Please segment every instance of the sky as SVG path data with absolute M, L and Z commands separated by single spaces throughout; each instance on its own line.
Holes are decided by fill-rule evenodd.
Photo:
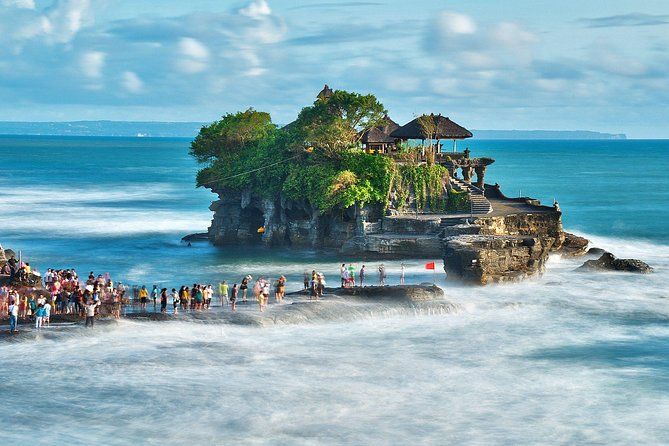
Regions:
M 111 120 L 172 121 L 212 121 L 227 113 L 252 107 L 271 113 L 275 123 L 290 123 L 302 107 L 311 103 L 326 82 L 333 88 L 375 94 L 400 124 L 426 112 L 442 113 L 466 127 L 477 129 L 522 129 L 589 130 L 626 134 L 637 138 L 669 138 L 669 1 L 665 0 L 506 0 L 373 0 L 367 1 L 293 0 L 0 0 L 0 120 L 22 121 Z

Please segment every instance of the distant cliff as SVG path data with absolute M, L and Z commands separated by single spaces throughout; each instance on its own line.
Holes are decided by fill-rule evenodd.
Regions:
M 20 122 L 0 121 L 0 135 L 86 136 L 149 137 L 181 137 L 194 138 L 205 123 L 197 122 L 191 122 L 111 121 L 102 120 L 98 121 L 42 122 Z M 496 139 L 529 140 L 553 139 L 560 140 L 626 140 L 626 134 L 614 134 L 585 131 L 554 131 L 538 130 L 530 131 L 508 130 L 473 130 L 475 139 Z
M 589 131 L 578 131 L 524 130 L 473 130 L 474 137 L 477 139 L 510 140 L 623 140 L 627 139 L 626 134 L 614 134 Z
M 0 121 L 0 134 L 5 135 L 70 136 L 99 136 L 122 137 L 186 137 L 191 138 L 195 137 L 203 124 L 198 122 L 142 122 L 120 121 L 81 121 L 59 122 L 18 122 Z

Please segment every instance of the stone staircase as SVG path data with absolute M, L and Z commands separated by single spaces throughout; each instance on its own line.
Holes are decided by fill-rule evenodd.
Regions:
M 492 206 L 488 199 L 485 196 L 483 190 L 471 184 L 466 183 L 463 181 L 456 178 L 451 178 L 450 181 L 453 188 L 459 191 L 466 192 L 468 193 L 471 205 L 471 214 L 476 214 L 476 215 L 492 213 Z

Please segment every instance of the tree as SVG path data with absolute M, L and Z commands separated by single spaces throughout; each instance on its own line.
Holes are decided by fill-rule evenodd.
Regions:
M 359 141 L 361 132 L 378 125 L 382 124 L 386 110 L 373 94 L 363 95 L 347 91 L 337 90 L 330 97 L 316 100 L 313 105 L 302 109 L 294 125 L 294 131 L 298 134 L 299 138 L 321 150 L 328 156 L 336 156 L 346 149 L 356 145 Z
M 222 119 L 202 128 L 199 133 L 191 144 L 190 153 L 201 163 L 208 163 L 225 158 L 230 155 L 235 155 L 252 144 L 257 143 L 272 135 L 278 129 L 271 121 L 270 113 L 260 112 L 250 108 L 245 111 L 224 115 Z

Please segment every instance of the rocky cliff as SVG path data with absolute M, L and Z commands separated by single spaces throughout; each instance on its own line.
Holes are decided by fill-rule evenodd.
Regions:
M 249 190 L 235 192 L 227 191 L 217 191 L 220 200 L 213 202 L 210 208 L 215 213 L 208 232 L 210 241 L 216 245 L 255 244 L 270 246 L 289 246 L 303 248 L 340 248 L 347 241 L 358 235 L 364 235 L 381 218 L 381 209 L 371 206 L 349 209 L 331 213 L 322 213 L 315 209 L 306 201 L 294 201 L 281 196 L 276 199 L 268 199 L 254 194 Z

